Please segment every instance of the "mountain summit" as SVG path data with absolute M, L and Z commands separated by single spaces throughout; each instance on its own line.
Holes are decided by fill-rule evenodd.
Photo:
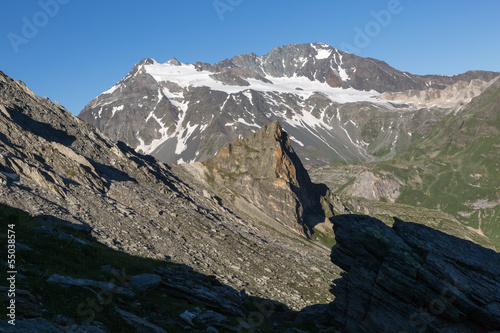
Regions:
M 254 54 L 239 55 L 211 65 L 206 63 L 184 64 L 175 59 L 162 64 L 150 58 L 140 61 L 122 80 L 89 103 L 80 114 L 80 118 L 96 126 L 114 140 L 125 142 L 139 152 L 153 155 L 163 162 L 178 163 L 201 161 L 213 156 L 226 143 L 238 138 L 249 136 L 262 126 L 276 120 L 280 122 L 293 139 L 292 144 L 305 163 L 327 163 L 333 160 L 348 162 L 387 159 L 403 149 L 416 138 L 424 135 L 432 125 L 479 93 L 498 73 L 476 71 L 450 77 L 433 75 L 419 76 L 399 71 L 380 61 L 343 52 L 323 43 L 278 46 L 262 57 Z M 430 106 L 427 110 L 421 110 L 421 100 Z

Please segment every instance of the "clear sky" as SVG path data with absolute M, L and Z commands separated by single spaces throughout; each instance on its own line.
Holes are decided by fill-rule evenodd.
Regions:
M 500 0 L 471 1 L 467 0 L 307 0 L 124 0 L 118 1 L 46 0 L 20 1 L 3 1 L 0 14 L 0 69 L 13 78 L 24 81 L 36 94 L 58 101 L 74 114 L 78 114 L 88 102 L 123 78 L 138 61 L 149 56 L 163 63 L 173 57 L 184 63 L 200 61 L 214 63 L 236 55 L 253 52 L 261 56 L 276 46 L 314 42 L 321 42 L 361 56 L 379 59 L 398 69 L 417 74 L 435 74 L 452 75 L 475 69 L 500 71 Z

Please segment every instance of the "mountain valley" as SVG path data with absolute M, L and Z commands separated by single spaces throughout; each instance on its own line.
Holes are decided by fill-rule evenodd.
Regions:
M 87 105 L 78 117 L 100 129 L 114 140 L 120 140 L 140 152 L 150 154 L 164 162 L 181 164 L 209 159 L 228 142 L 250 136 L 263 126 L 273 121 L 279 121 L 290 137 L 291 144 L 316 183 L 326 183 L 349 203 L 352 211 L 376 215 L 391 224 L 392 215 L 428 223 L 445 230 L 488 246 L 499 247 L 498 217 L 493 211 L 500 206 L 494 179 L 470 186 L 467 195 L 462 196 L 462 189 L 453 187 L 458 196 L 442 200 L 441 188 L 447 185 L 435 182 L 434 173 L 447 175 L 448 162 L 445 157 L 437 161 L 417 155 L 432 147 L 428 137 L 437 130 L 449 127 L 449 123 L 462 119 L 464 114 L 474 112 L 474 100 L 487 100 L 494 91 L 499 73 L 475 71 L 449 77 L 434 75 L 419 76 L 397 70 L 378 60 L 359 57 L 320 43 L 279 46 L 262 56 L 251 54 L 237 56 L 212 65 L 206 63 L 184 64 L 175 59 L 162 64 L 152 59 L 146 59 L 137 64 L 126 77 Z M 461 183 L 468 182 L 470 177 L 483 177 L 483 171 L 475 172 L 476 164 L 469 156 L 470 174 Z M 417 172 L 411 181 L 406 174 L 416 170 L 415 160 L 419 160 L 429 177 Z M 325 170 L 336 175 L 332 177 L 314 169 Z M 409 161 L 406 151 L 417 151 Z M 484 221 L 486 233 L 479 227 L 479 220 Z M 486 160 L 496 159 L 493 152 Z M 496 119 L 493 110 L 489 119 Z M 443 170 L 439 171 L 441 163 L 445 163 Z M 436 188 L 427 192 L 426 187 Z

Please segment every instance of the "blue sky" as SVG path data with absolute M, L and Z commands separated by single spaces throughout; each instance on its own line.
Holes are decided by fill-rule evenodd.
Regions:
M 128 73 L 134 64 L 148 57 L 164 62 L 175 56 L 181 62 L 202 61 L 212 63 L 240 54 L 253 52 L 259 55 L 267 53 L 275 46 L 313 42 L 322 42 L 359 55 L 379 59 L 398 69 L 417 74 L 435 74 L 452 75 L 475 69 L 500 71 L 500 0 L 471 1 L 459 0 L 376 0 L 347 1 L 343 0 L 274 0 L 179 0 L 107 1 L 49 0 L 25 1 L 4 1 L 0 15 L 0 69 L 13 78 L 24 81 L 36 94 L 58 101 L 75 115 L 95 97 L 112 86 Z

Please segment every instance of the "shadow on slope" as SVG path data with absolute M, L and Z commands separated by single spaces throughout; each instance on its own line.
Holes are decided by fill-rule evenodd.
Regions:
M 58 129 L 52 126 L 48 123 L 38 121 L 26 114 L 24 109 L 18 106 L 7 108 L 11 117 L 13 122 L 20 126 L 24 131 L 28 131 L 33 133 L 43 138 L 49 142 L 54 141 L 69 147 L 76 140 L 75 136 L 68 134 L 67 130 Z
M 183 264 L 133 256 L 112 249 L 96 241 L 90 234 L 89 230 L 76 229 L 68 222 L 49 216 L 32 217 L 24 211 L 0 204 L 1 243 L 6 241 L 9 228 L 15 232 L 16 257 L 15 268 L 18 272 L 16 276 L 16 326 L 10 325 L 6 320 L 0 321 L 0 330 L 7 332 L 18 332 L 47 330 L 53 332 L 77 332 L 90 329 L 96 332 L 134 332 L 140 330 L 155 332 L 184 332 L 188 330 L 205 330 L 210 326 L 221 331 L 236 331 L 251 332 L 258 328 L 264 331 L 282 332 L 292 327 L 300 328 L 310 332 L 318 331 L 314 326 L 294 323 L 297 313 L 290 310 L 283 304 L 276 301 L 250 296 L 221 283 L 213 276 L 204 275 Z M 7 289 L 1 286 L 4 302 L 8 302 Z M 4 245 L 0 250 L 1 257 L 7 258 L 7 249 Z M 7 307 L 1 307 L 1 318 L 7 318 Z M 1 274 L 3 282 L 8 277 L 4 269 Z M 149 278 L 157 282 L 152 284 L 142 283 Z

